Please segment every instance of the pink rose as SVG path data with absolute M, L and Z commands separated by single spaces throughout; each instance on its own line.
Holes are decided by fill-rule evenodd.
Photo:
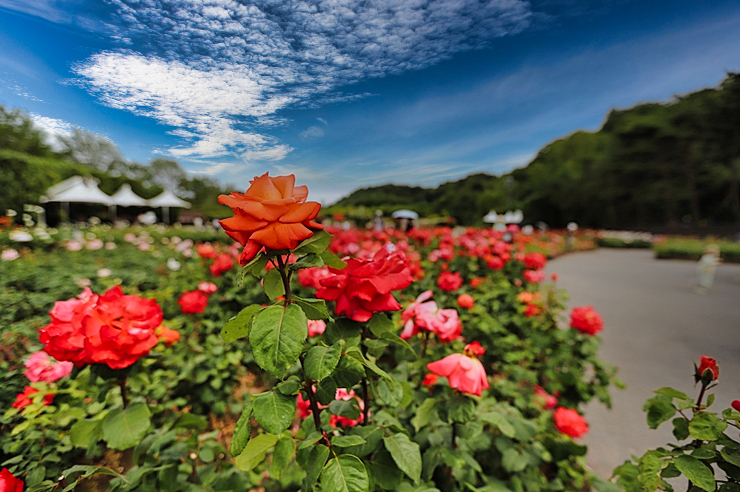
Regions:
M 74 367 L 74 363 L 67 361 L 59 362 L 50 357 L 45 351 L 40 351 L 31 355 L 28 360 L 24 363 L 27 369 L 25 375 L 30 381 L 35 382 L 43 381 L 51 383 L 69 375 Z
M 482 364 L 476 357 L 486 351 L 476 342 L 474 342 L 465 346 L 465 354 L 452 354 L 438 361 L 427 364 L 427 368 L 433 373 L 447 378 L 451 387 L 465 393 L 481 396 L 483 390 L 489 387 L 485 370 Z
M 326 328 L 326 323 L 321 320 L 308 320 L 308 336 L 311 337 L 323 334 Z
M 198 285 L 198 290 L 207 295 L 209 295 L 215 293 L 218 289 L 218 288 L 215 283 L 211 282 L 209 282 L 201 281 Z

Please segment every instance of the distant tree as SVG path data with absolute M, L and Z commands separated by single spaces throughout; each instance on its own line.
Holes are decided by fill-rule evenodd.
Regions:
M 0 105 L 0 150 L 8 150 L 21 152 L 30 155 L 44 157 L 50 157 L 55 154 L 49 145 L 45 143 L 45 135 L 43 131 L 35 126 L 31 118 L 27 115 L 18 109 L 9 110 Z
M 116 144 L 106 137 L 88 131 L 74 126 L 71 134 L 64 136 L 60 136 L 59 140 L 62 147 L 61 154 L 74 161 L 88 166 L 99 171 L 108 171 L 119 163 L 125 163 L 124 158 Z

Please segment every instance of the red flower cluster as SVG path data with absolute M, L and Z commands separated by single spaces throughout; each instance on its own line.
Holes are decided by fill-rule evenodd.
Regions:
M 574 307 L 571 313 L 570 326 L 573 328 L 584 334 L 590 335 L 592 336 L 603 330 L 603 321 L 600 315 L 596 312 L 592 306 L 584 306 L 582 307 Z
M 547 259 L 545 255 L 541 253 L 528 253 L 524 255 L 523 260 L 525 268 L 533 270 L 540 270 L 544 268 L 547 262 Z
M 466 345 L 464 350 L 464 354 L 452 354 L 438 361 L 427 364 L 427 368 L 433 373 L 439 376 L 447 377 L 451 388 L 457 389 L 462 392 L 472 394 L 477 396 L 481 396 L 483 390 L 489 387 L 485 369 L 476 356 L 484 354 L 485 350 L 479 343 L 474 341 L 470 344 Z
M 130 366 L 157 344 L 157 337 L 154 331 L 162 324 L 163 314 L 156 301 L 131 295 L 124 295 L 120 287 L 115 286 L 102 295 L 94 294 L 87 288 L 78 298 L 57 302 L 50 313 L 52 322 L 40 330 L 40 340 L 45 346 L 43 351 L 60 361 L 72 361 L 78 368 L 86 364 L 103 363 L 114 369 L 121 369 Z
M 462 294 L 457 298 L 457 302 L 460 307 L 466 309 L 474 309 L 474 299 L 471 295 L 466 293 L 467 294 Z
M 3 468 L 0 472 L 0 492 L 23 492 L 24 485 L 23 481 L 13 476 L 7 468 Z
M 208 300 L 208 296 L 200 290 L 185 291 L 179 299 L 178 303 L 181 307 L 182 312 L 188 314 L 198 314 L 203 312 L 207 306 Z
M 556 429 L 562 433 L 574 438 L 580 438 L 588 432 L 589 427 L 586 421 L 582 416 L 578 414 L 576 410 L 562 407 L 558 407 L 553 414 Z
M 221 253 L 216 257 L 214 262 L 210 265 L 209 269 L 212 275 L 216 277 L 220 277 L 224 273 L 231 269 L 234 265 L 234 262 L 231 256 L 227 253 Z
M 33 403 L 33 399 L 32 395 L 40 391 L 30 386 L 25 386 L 24 391 L 16 396 L 16 401 L 10 407 L 20 410 Z M 44 405 L 50 405 L 52 402 L 55 395 L 52 393 L 44 395 L 43 399 Z M 2 492 L 1 488 L 0 492 Z
M 442 272 L 439 276 L 437 280 L 437 286 L 442 290 L 448 292 L 456 290 L 460 288 L 463 284 L 463 280 L 459 272 L 451 272 L 446 270 Z
M 301 286 L 309 288 L 319 289 L 322 287 L 321 280 L 330 276 L 331 276 L 328 267 L 313 267 L 309 268 L 301 269 L 298 272 L 298 281 Z
M 542 312 L 542 301 L 540 292 L 522 291 L 517 296 L 518 300 L 527 306 L 525 308 L 524 315 L 528 317 L 532 317 L 537 315 Z
M 345 315 L 358 322 L 364 322 L 369 320 L 375 312 L 400 310 L 401 306 L 392 295 L 390 291 L 402 289 L 410 285 L 413 279 L 409 272 L 407 259 L 401 252 L 391 253 L 384 248 L 376 253 L 372 260 L 352 259 L 346 260 L 347 266 L 341 270 L 330 268 L 331 276 L 320 281 L 322 288 L 316 292 L 316 297 L 322 299 L 336 301 L 335 313 L 339 315 Z

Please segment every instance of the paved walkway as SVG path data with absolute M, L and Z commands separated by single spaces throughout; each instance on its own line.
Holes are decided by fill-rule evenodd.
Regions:
M 676 260 L 654 260 L 651 251 L 601 249 L 593 252 L 571 254 L 549 262 L 547 270 L 559 274 L 557 286 L 566 290 L 570 296 L 569 306 L 593 305 L 604 319 L 603 344 L 600 352 L 603 359 L 619 368 L 618 376 L 628 387 L 624 390 L 612 389 L 613 409 L 607 410 L 602 404 L 591 404 L 586 409 L 586 416 L 591 428 L 584 440 L 589 447 L 589 462 L 597 474 L 608 477 L 613 469 L 634 454 L 640 456 L 648 449 L 674 442 L 669 421 L 655 430 L 648 429 L 642 406 L 655 389 L 670 385 L 695 397 L 699 393 L 693 386 L 693 362 L 703 355 L 716 358 L 720 366 L 720 385 L 715 389 L 716 399 L 712 409 L 718 411 L 728 408 L 732 399 L 740 399 L 740 265 L 722 264 L 718 268 L 714 286 L 705 296 L 693 293 L 696 263 Z

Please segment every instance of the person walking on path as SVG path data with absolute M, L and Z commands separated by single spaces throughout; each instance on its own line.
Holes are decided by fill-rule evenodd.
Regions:
M 697 265 L 697 284 L 694 291 L 699 294 L 705 294 L 708 289 L 713 286 L 716 270 L 720 262 L 720 249 L 718 245 L 714 244 L 711 244 L 705 247 L 705 254 L 702 256 Z

